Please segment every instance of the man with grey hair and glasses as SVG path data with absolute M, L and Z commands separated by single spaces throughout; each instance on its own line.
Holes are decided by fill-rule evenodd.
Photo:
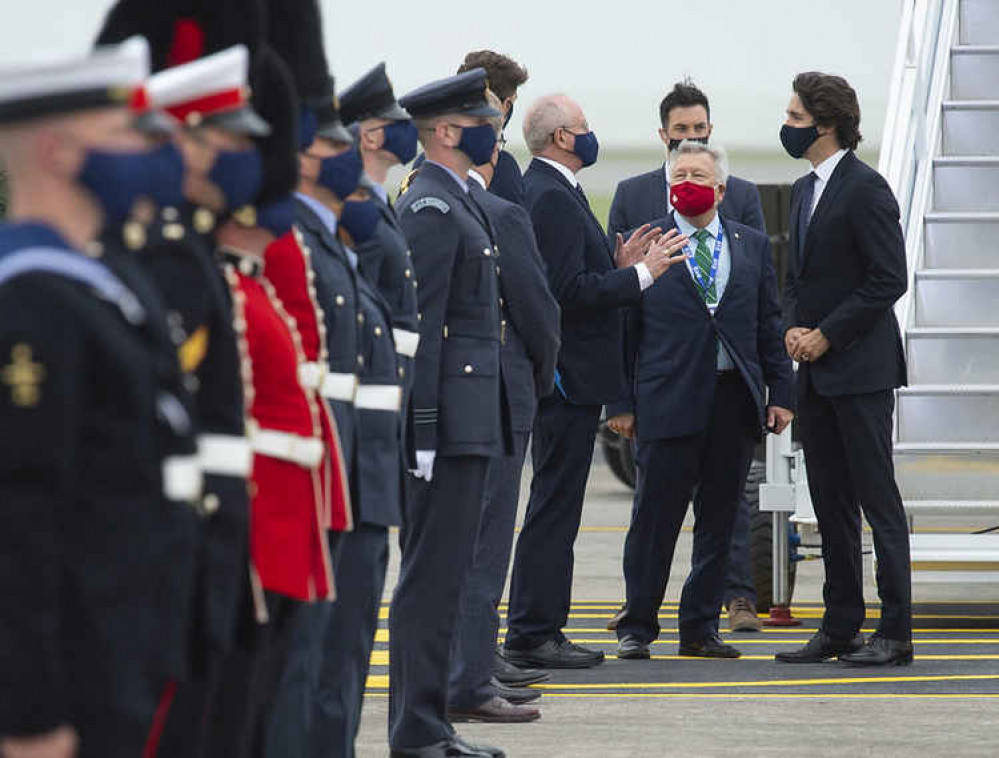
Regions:
M 524 119 L 524 135 L 534 158 L 524 176 L 526 203 L 552 291 L 561 309 L 561 344 L 557 360 L 556 390 L 540 401 L 534 424 L 531 451 L 534 473 L 526 516 L 517 544 L 511 587 L 509 629 L 503 651 L 505 659 L 518 667 L 583 668 L 600 664 L 604 653 L 573 644 L 563 635 L 571 600 L 574 541 L 579 528 L 587 479 L 602 406 L 623 400 L 628 393 L 623 362 L 623 306 L 637 305 L 648 288 L 675 264 L 683 261 L 682 248 L 686 239 L 675 230 L 666 235 L 646 224 L 625 240 L 618 236 L 613 250 L 575 175 L 596 161 L 599 146 L 580 106 L 564 95 L 550 95 L 533 102 Z
M 782 347 L 783 338 L 776 277 L 767 235 L 719 215 L 718 208 L 726 192 L 727 167 L 724 150 L 686 139 L 670 154 L 670 214 L 655 223 L 665 230 L 676 229 L 689 241 L 687 263 L 657 280 L 629 315 L 626 364 L 631 379 L 626 400 L 607 409 L 612 429 L 628 437 L 637 437 L 637 486 L 624 553 L 627 605 L 618 627 L 618 658 L 648 659 L 651 644 L 659 635 L 658 612 L 665 593 L 677 537 L 695 489 L 700 488 L 695 510 L 693 566 L 682 591 L 679 612 L 680 656 L 735 658 L 741 653 L 721 640 L 718 629 L 732 529 L 754 446 L 765 430 L 780 434 L 793 420 L 794 382 L 791 363 Z

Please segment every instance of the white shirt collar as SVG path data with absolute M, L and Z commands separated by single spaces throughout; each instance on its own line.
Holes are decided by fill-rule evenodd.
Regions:
M 487 186 L 485 180 L 478 172 L 471 168 L 468 172 L 469 177 L 475 180 L 483 189 L 487 189 Z
M 813 169 L 814 172 L 821 181 L 828 182 L 836 167 L 840 161 L 845 155 L 847 150 L 842 148 L 836 152 Z
M 678 230 L 683 234 L 691 238 L 698 229 L 688 219 L 679 213 L 674 211 L 674 218 L 676 222 Z M 720 217 L 716 210 L 714 218 L 705 228 L 713 239 L 717 239 L 720 223 Z
M 535 156 L 535 159 L 545 163 L 556 169 L 558 172 L 562 174 L 574 189 L 578 186 L 578 181 L 573 173 L 569 168 L 558 162 L 543 156 Z
M 447 166 L 427 158 L 425 163 L 434 165 L 441 169 L 451 176 L 466 194 L 468 191 L 467 178 L 463 178 L 458 174 Z

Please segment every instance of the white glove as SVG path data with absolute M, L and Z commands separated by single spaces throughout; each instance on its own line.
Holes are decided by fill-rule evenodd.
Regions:
M 434 465 L 436 454 L 436 450 L 418 450 L 416 453 L 417 469 L 411 469 L 410 473 L 417 478 L 421 478 L 429 482 L 432 480 Z

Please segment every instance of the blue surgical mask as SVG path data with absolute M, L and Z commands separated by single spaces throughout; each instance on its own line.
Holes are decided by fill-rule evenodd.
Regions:
M 185 172 L 184 162 L 181 152 L 173 143 L 167 142 L 150 153 L 149 158 L 152 169 L 149 173 L 149 186 L 146 194 L 162 208 L 167 207 L 178 207 L 184 203 L 183 187 Z
M 292 196 L 270 202 L 257 207 L 257 225 L 269 231 L 277 238 L 281 237 L 292 229 L 295 218 L 295 205 Z
M 574 135 L 573 153 L 581 159 L 583 168 L 593 165 L 597 160 L 599 149 L 599 144 L 596 135 L 591 131 L 584 134 Z
M 346 229 L 357 245 L 363 244 L 371 238 L 381 218 L 380 210 L 374 202 L 370 200 L 363 201 L 345 201 L 338 222 Z
M 417 153 L 418 131 L 412 121 L 405 121 L 396 121 L 386 125 L 383 129 L 384 135 L 383 149 L 393 153 L 403 166 L 414 159 Z
M 473 166 L 479 166 L 490 162 L 497 142 L 497 135 L 491 124 L 483 124 L 482 125 L 461 127 L 461 136 L 457 148 L 466 154 L 472 161 Z
M 151 195 L 151 185 L 155 183 L 156 162 L 153 158 L 154 151 L 126 152 L 95 150 L 91 149 L 86 152 L 86 158 L 77 180 L 94 195 L 104 214 L 105 227 L 119 226 L 127 220 L 134 204 L 139 197 Z
M 350 149 L 335 156 L 322 158 L 318 179 L 318 183 L 335 194 L 339 199 L 344 200 L 357 189 L 363 170 L 363 163 L 358 150 Z
M 255 148 L 241 151 L 220 151 L 208 178 L 224 193 L 227 210 L 234 211 L 252 202 L 259 192 L 263 179 L 263 168 L 261 156 Z

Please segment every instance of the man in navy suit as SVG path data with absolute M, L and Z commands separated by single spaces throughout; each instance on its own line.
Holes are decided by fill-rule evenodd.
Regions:
M 855 91 L 843 78 L 809 71 L 796 76 L 781 139 L 791 157 L 808 159 L 814 169 L 793 185 L 791 212 L 791 250 L 795 252 L 785 286 L 784 321 L 787 351 L 799 364 L 800 431 L 809 474 L 809 485 L 823 541 L 825 615 L 821 628 L 802 649 L 777 653 L 777 660 L 788 663 L 812 663 L 835 657 L 856 665 L 900 665 L 912 662 L 910 561 L 908 527 L 893 468 L 892 449 L 894 390 L 908 380 L 902 342 L 892 306 L 907 287 L 906 257 L 897 203 L 885 179 L 857 158 L 853 152 L 860 140 L 860 110 Z M 866 644 L 860 630 L 867 613 L 863 595 L 861 511 L 871 527 L 878 560 L 877 585 L 883 607 L 877 631 Z
M 572 644 L 562 634 L 570 606 L 574 541 L 579 527 L 586 483 L 602 406 L 626 396 L 622 341 L 623 335 L 622 306 L 637 304 L 646 288 L 683 256 L 671 257 L 682 249 L 683 241 L 675 232 L 667 236 L 647 226 L 639 228 L 625 244 L 619 237 L 613 252 L 576 178 L 577 171 L 596 162 L 598 145 L 580 106 L 561 94 L 536 100 L 526 115 L 523 132 L 534 158 L 525 175 L 526 202 L 552 291 L 561 308 L 561 346 L 557 362 L 556 392 L 540 401 L 533 430 L 532 451 L 534 474 L 526 517 L 517 545 L 511 587 L 509 629 L 503 652 L 508 661 L 521 667 L 582 668 L 602 663 L 603 653 Z
M 751 515 L 749 504 L 743 493 L 740 497 L 739 509 L 733 533 L 724 601 L 729 611 L 729 626 L 734 631 L 758 631 L 761 627 L 756 608 L 756 594 L 750 554 L 750 537 Z M 610 209 L 608 230 L 611 235 L 627 231 L 668 214 L 672 209 L 669 197 L 669 165 L 665 163 L 653 170 L 624 180 L 619 183 Z M 708 99 L 700 89 L 688 81 L 676 83 L 660 104 L 659 111 L 661 126 L 657 133 L 669 151 L 674 150 L 681 140 L 690 139 L 707 143 L 713 130 Z M 766 233 L 765 222 L 759 193 L 754 183 L 729 175 L 719 212 L 723 217 Z M 620 617 L 619 613 L 611 623 L 613 629 Z
M 649 658 L 649 646 L 659 633 L 657 618 L 664 594 L 677 537 L 696 486 L 701 495 L 695 507 L 695 541 L 701 545 L 683 590 L 679 613 L 680 655 L 735 658 L 740 652 L 723 643 L 717 632 L 732 527 L 754 447 L 765 426 L 779 434 L 793 419 L 794 387 L 791 363 L 784 349 L 776 277 L 767 236 L 721 216 L 717 211 L 726 191 L 725 153 L 696 141 L 683 141 L 670 157 L 671 215 L 657 222 L 664 230 L 674 225 L 690 239 L 688 263 L 656 281 L 629 316 L 628 366 L 632 380 L 627 401 L 608 409 L 612 429 L 629 437 L 637 435 L 637 486 L 624 557 L 628 604 L 617 628 L 619 658 Z

